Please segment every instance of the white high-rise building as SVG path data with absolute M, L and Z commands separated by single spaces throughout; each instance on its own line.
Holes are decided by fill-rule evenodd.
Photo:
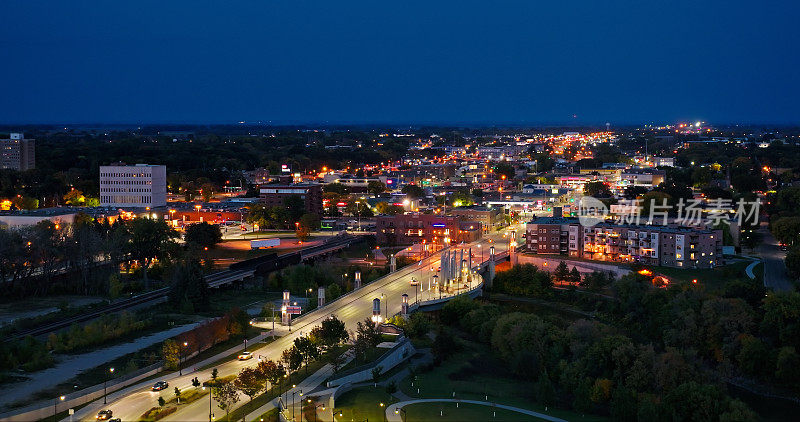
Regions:
M 160 165 L 137 164 L 133 165 L 117 164 L 119 165 L 100 166 L 100 202 L 102 206 L 129 208 L 153 208 L 166 206 L 166 166 Z

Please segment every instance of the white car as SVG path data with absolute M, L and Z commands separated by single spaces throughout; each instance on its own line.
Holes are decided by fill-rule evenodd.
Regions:
M 238 356 L 238 360 L 242 361 L 251 359 L 253 356 L 251 352 L 244 352 L 239 355 Z

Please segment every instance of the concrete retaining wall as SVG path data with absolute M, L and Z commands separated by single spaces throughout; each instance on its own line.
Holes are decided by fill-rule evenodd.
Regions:
M 328 381 L 327 386 L 334 387 L 348 383 L 352 384 L 365 381 L 373 379 L 372 370 L 380 365 L 382 374 L 388 372 L 396 366 L 409 358 L 417 352 L 408 338 L 400 341 L 397 345 L 377 361 L 358 370 Z

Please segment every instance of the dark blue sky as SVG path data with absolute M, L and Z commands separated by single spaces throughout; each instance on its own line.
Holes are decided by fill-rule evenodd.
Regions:
M 142 123 L 154 122 L 223 123 L 239 121 L 362 123 L 605 123 L 673 122 L 679 119 L 700 119 L 715 123 L 800 123 L 800 33 L 798 1 L 538 1 L 440 1 L 314 1 L 292 0 L 227 1 L 45 1 L 3 0 L 0 4 L 0 123 Z

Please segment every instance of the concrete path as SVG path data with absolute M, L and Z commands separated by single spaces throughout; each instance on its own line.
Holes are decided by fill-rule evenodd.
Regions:
M 756 250 L 764 261 L 764 284 L 766 288 L 776 291 L 790 291 L 794 289 L 791 281 L 786 274 L 786 269 L 784 261 L 786 255 L 786 251 L 781 251 L 777 241 L 766 228 L 766 224 L 762 222 L 762 227 L 759 229 L 763 236 L 763 240 Z
M 547 257 L 518 254 L 518 260 L 519 264 L 533 264 L 543 270 L 552 271 L 559 265 L 561 261 L 565 262 L 570 270 L 574 267 L 582 274 L 587 274 L 596 271 L 610 272 L 614 273 L 617 278 L 630 273 L 631 270 L 625 267 L 606 263 L 591 262 L 591 263 L 579 260 L 570 260 L 569 257 Z
M 403 422 L 402 415 L 398 410 L 406 406 L 419 403 L 464 403 L 488 406 L 504 409 L 532 416 L 541 419 L 553 422 L 566 422 L 565 420 L 541 413 L 529 410 L 490 402 L 471 400 L 449 399 L 414 399 L 393 404 L 387 407 L 385 413 L 387 422 Z
M 54 367 L 26 375 L 30 379 L 11 384 L 0 390 L 0 406 L 27 398 L 37 392 L 54 386 L 70 379 L 80 372 L 90 369 L 124 355 L 135 352 L 194 328 L 198 323 L 194 323 L 176 327 L 146 336 L 138 338 L 133 341 L 78 355 L 64 355 Z
M 314 390 L 324 383 L 324 381 L 334 373 L 332 365 L 327 364 L 311 375 L 297 384 L 297 387 L 288 390 L 288 391 L 252 412 L 245 417 L 245 421 L 255 420 L 261 415 L 273 409 L 278 407 L 280 402 L 282 402 L 286 412 L 292 413 L 292 393 L 295 392 L 295 407 L 294 411 L 296 415 L 302 414 L 302 402 L 303 398 L 298 395 L 302 392 L 304 396 L 313 395 Z M 344 364 L 346 364 L 353 358 L 349 355 Z

